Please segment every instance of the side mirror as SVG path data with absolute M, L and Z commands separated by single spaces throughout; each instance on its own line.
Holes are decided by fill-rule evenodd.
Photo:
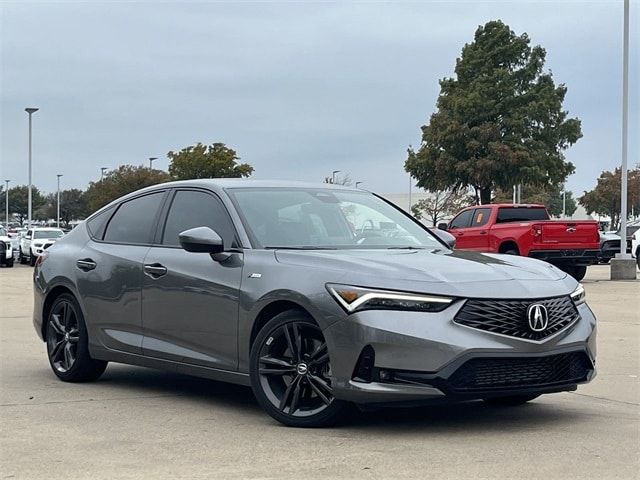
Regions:
M 224 251 L 223 239 L 213 230 L 208 227 L 197 227 L 184 231 L 179 234 L 179 241 L 182 248 L 187 251 L 191 252 L 216 254 Z
M 440 230 L 446 231 L 448 227 L 448 224 L 446 222 L 442 222 L 437 225 L 437 228 Z
M 437 237 L 445 243 L 448 247 L 452 249 L 455 247 L 456 241 L 456 237 L 446 231 L 440 229 L 436 229 L 432 231 Z

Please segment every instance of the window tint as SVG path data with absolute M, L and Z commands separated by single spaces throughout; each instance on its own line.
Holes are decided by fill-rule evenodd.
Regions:
M 234 245 L 235 233 L 232 222 L 225 207 L 220 200 L 205 192 L 193 191 L 177 191 L 168 214 L 162 241 L 163 245 L 180 246 L 178 235 L 185 230 L 197 227 L 206 226 L 217 232 L 223 240 L 225 249 Z
M 117 211 L 108 223 L 104 237 L 104 241 L 127 243 L 150 243 L 152 232 L 157 212 L 163 198 L 164 192 L 158 192 L 134 199 L 121 204 Z
M 542 208 L 518 207 L 504 207 L 499 209 L 497 219 L 497 223 L 513 222 L 518 221 L 543 220 L 548 220 L 549 218 L 546 209 Z
M 99 239 L 103 238 L 106 225 L 113 212 L 113 208 L 110 208 L 94 216 L 87 221 L 87 227 L 92 237 Z
M 487 208 L 477 208 L 473 216 L 473 220 L 471 226 L 474 227 L 479 227 L 485 225 L 488 221 L 491 213 L 491 209 Z
M 468 210 L 461 213 L 450 222 L 449 228 L 465 228 L 469 226 L 470 221 L 473 214 L 474 210 Z

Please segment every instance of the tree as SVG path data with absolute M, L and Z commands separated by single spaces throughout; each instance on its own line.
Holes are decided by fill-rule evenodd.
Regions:
M 169 175 L 165 172 L 160 170 L 147 168 L 143 166 L 122 165 L 116 169 L 107 172 L 101 181 L 90 182 L 86 192 L 86 204 L 88 208 L 87 213 L 93 212 L 114 200 L 124 195 L 145 187 L 165 182 L 170 180 Z
M 343 175 L 337 175 L 335 178 L 335 182 L 332 177 L 325 177 L 324 182 L 324 183 L 331 184 L 346 186 L 351 186 L 353 182 L 349 173 L 347 173 Z
M 180 180 L 203 178 L 234 178 L 249 177 L 253 172 L 253 167 L 245 163 L 236 163 L 240 158 L 233 149 L 229 148 L 223 143 L 214 143 L 209 146 L 199 143 L 197 145 L 184 148 L 179 152 L 170 151 L 167 155 L 170 160 L 169 173 L 173 179 Z
M 10 215 L 17 216 L 21 225 L 24 225 L 24 221 L 28 219 L 28 186 L 24 185 L 20 185 L 9 189 L 9 211 Z M 37 187 L 32 186 L 32 219 L 35 219 L 35 212 L 44 204 L 46 200 L 42 195 Z M 0 212 L 5 212 L 5 191 L 0 197 Z
M 620 220 L 619 216 L 621 207 L 621 169 L 617 168 L 614 172 L 608 171 L 603 171 L 597 181 L 596 187 L 590 191 L 585 191 L 583 195 L 578 199 L 580 204 L 584 206 L 588 213 L 594 213 L 605 216 L 609 216 L 611 220 L 611 228 L 615 228 Z M 633 212 L 637 215 L 640 211 L 640 167 L 628 171 L 627 208 L 627 215 Z
M 543 188 L 523 185 L 521 192 L 521 203 L 530 204 L 542 204 L 546 206 L 550 215 L 558 217 L 562 215 L 563 209 L 563 204 L 562 185 L 549 185 Z M 492 201 L 498 203 L 511 203 L 513 200 L 513 194 L 512 190 L 504 190 L 498 189 Z M 565 214 L 569 216 L 573 215 L 577 208 L 576 202 L 571 191 L 566 191 L 565 208 Z
M 60 192 L 60 219 L 67 228 L 71 221 L 83 219 L 89 214 L 85 193 L 78 189 L 68 189 Z M 46 199 L 46 203 L 41 209 L 43 217 L 57 219 L 57 193 L 50 193 Z
M 566 161 L 563 152 L 581 137 L 581 124 L 577 118 L 569 118 L 562 106 L 567 90 L 563 84 L 555 86 L 551 73 L 543 73 L 546 51 L 540 46 L 531 47 L 527 33 L 518 36 L 506 25 L 500 21 L 491 21 L 476 30 L 473 42 L 463 47 L 461 57 L 456 60 L 455 78 L 445 78 L 440 81 L 441 90 L 437 102 L 437 111 L 431 115 L 429 124 L 422 127 L 422 143 L 417 151 L 409 148 L 405 168 L 418 182 L 418 186 L 433 191 L 473 187 L 482 203 L 490 203 L 492 191 L 499 187 L 507 191 L 514 184 L 528 184 L 536 187 L 562 183 L 574 170 L 573 164 Z
M 433 226 L 437 225 L 438 221 L 448 216 L 453 215 L 463 208 L 473 204 L 473 198 L 463 191 L 450 190 L 448 191 L 438 191 L 432 192 L 428 198 L 420 200 L 415 204 L 411 208 L 413 216 L 417 219 L 425 218 L 429 220 Z

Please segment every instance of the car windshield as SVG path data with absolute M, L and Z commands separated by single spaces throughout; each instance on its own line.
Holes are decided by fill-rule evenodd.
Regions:
M 235 202 L 249 235 L 257 246 L 266 248 L 317 249 L 356 248 L 411 248 L 444 249 L 443 244 L 424 228 L 393 207 L 371 193 L 345 190 L 293 188 L 251 188 L 229 189 L 228 193 Z
M 34 239 L 40 239 L 59 238 L 63 236 L 63 232 L 58 230 L 52 230 L 40 231 L 36 230 L 35 232 L 34 230 Z

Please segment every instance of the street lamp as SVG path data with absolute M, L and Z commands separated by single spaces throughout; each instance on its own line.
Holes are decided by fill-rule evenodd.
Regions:
M 6 178 L 5 183 L 5 225 L 8 230 L 9 218 L 9 200 L 8 187 L 10 180 Z
M 104 174 L 107 169 L 107 167 L 101 167 L 101 181 L 103 180 Z
M 24 109 L 28 114 L 28 123 L 29 127 L 28 140 L 28 228 L 31 228 L 32 218 L 32 114 L 38 111 L 40 108 L 29 107 Z
M 149 157 L 149 168 L 152 169 L 152 164 L 154 160 L 157 160 L 157 157 Z
M 57 228 L 60 228 L 60 178 L 64 175 L 60 174 L 57 174 Z
M 332 184 L 335 184 L 335 177 L 337 173 L 342 172 L 339 170 L 334 170 L 332 173 Z
M 359 181 L 355 182 L 355 187 L 356 189 L 360 187 L 358 186 L 363 183 L 362 181 Z

